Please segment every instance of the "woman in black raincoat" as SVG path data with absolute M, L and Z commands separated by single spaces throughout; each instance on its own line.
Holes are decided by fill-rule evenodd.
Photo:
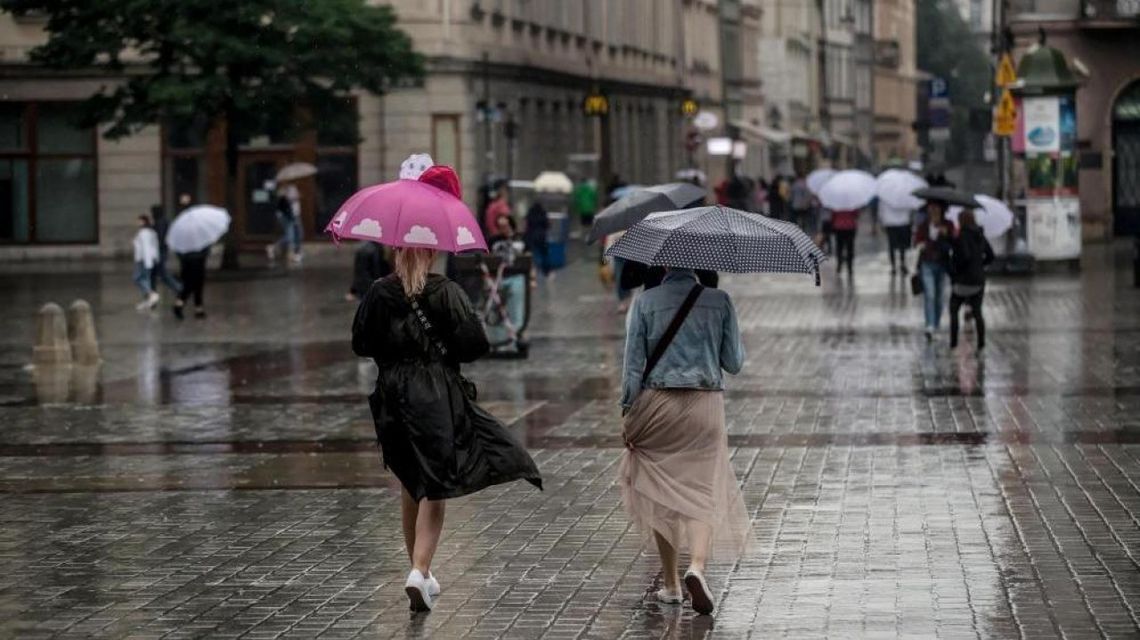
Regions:
M 460 374 L 460 363 L 473 361 L 489 351 L 488 338 L 466 295 L 456 283 L 442 276 L 428 273 L 435 254 L 431 250 L 399 248 L 395 252 L 395 273 L 373 283 L 359 307 L 353 325 L 352 349 L 359 356 L 373 358 L 379 369 L 376 388 L 369 401 L 385 466 L 401 481 L 403 533 L 412 565 L 405 587 L 414 611 L 429 611 L 439 591 L 439 584 L 429 570 L 443 524 L 445 500 L 469 494 L 495 484 L 524 479 L 541 488 L 541 477 L 531 457 L 505 426 L 475 403 L 473 386 Z

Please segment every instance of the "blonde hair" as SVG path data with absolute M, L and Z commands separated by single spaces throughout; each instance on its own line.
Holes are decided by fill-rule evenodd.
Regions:
M 424 288 L 429 271 L 435 258 L 435 250 L 420 248 L 396 248 L 395 253 L 395 273 L 399 278 L 406 294 L 410 296 L 418 295 Z

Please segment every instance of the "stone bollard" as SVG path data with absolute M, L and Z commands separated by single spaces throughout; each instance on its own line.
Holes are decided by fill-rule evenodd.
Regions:
M 68 312 L 68 329 L 72 353 L 75 363 L 82 365 L 94 365 L 100 363 L 100 355 L 91 306 L 85 300 L 77 299 L 70 305 Z
M 33 352 L 33 360 L 36 365 L 47 365 L 70 364 L 72 359 L 71 346 L 68 340 L 67 326 L 62 308 L 54 303 L 47 303 L 39 311 L 37 322 L 37 340 Z

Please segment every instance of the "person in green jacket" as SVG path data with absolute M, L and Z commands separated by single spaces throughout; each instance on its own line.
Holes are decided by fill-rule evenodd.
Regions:
M 582 179 L 575 187 L 572 194 L 572 203 L 575 213 L 579 216 L 583 229 L 592 226 L 593 220 L 598 208 L 598 194 L 596 185 L 594 181 L 589 179 Z

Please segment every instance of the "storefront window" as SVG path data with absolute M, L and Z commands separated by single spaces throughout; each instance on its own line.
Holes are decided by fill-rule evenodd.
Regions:
M 163 179 L 163 203 L 169 217 L 177 212 L 179 196 L 183 194 L 189 195 L 194 202 L 207 202 L 205 171 L 205 151 L 208 122 L 203 118 L 192 118 L 184 120 L 169 120 L 164 124 L 165 148 Z
M 93 129 L 75 124 L 79 114 L 76 103 L 6 103 L 0 106 L 0 242 L 19 243 L 95 243 L 98 239 L 95 140 Z

